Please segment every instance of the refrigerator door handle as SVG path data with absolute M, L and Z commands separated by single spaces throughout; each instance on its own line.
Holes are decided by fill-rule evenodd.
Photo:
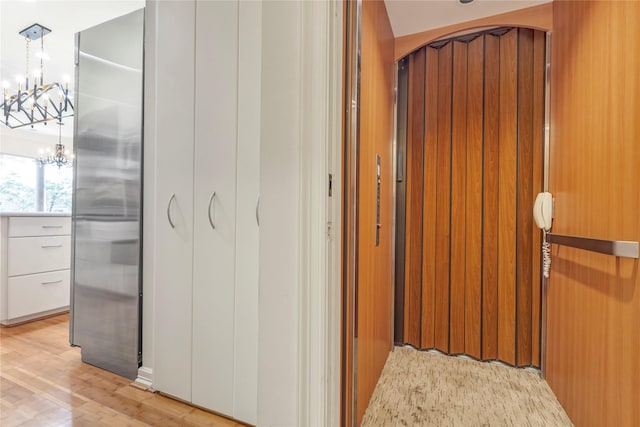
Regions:
M 167 215 L 168 221 L 171 227 L 171 228 L 175 228 L 175 225 L 172 220 L 171 215 L 171 208 L 172 204 L 176 197 L 175 192 L 171 197 L 168 204 L 167 209 Z
M 216 196 L 216 192 L 214 191 L 211 196 L 208 207 L 208 219 L 211 226 L 211 228 L 215 230 L 216 226 L 215 228 L 214 220 L 212 218 L 211 210 Z M 214 209 L 214 213 L 215 215 L 215 211 Z

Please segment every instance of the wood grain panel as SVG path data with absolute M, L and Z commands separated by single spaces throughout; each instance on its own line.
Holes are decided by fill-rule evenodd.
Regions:
M 542 168 L 540 151 L 534 156 L 535 147 L 542 148 L 541 138 L 534 145 L 534 136 L 542 137 L 544 65 L 544 33 L 538 33 L 538 56 L 534 62 L 534 29 L 504 30 L 427 46 L 424 75 L 417 73 L 416 64 L 425 62 L 425 48 L 410 55 L 410 137 L 415 144 L 415 135 L 424 133 L 424 146 L 411 148 L 407 157 L 411 167 L 408 174 L 412 183 L 419 179 L 418 168 L 422 167 L 422 194 L 412 187 L 407 201 L 409 222 L 422 213 L 422 280 L 420 342 L 405 340 L 421 348 L 436 348 L 450 354 L 465 354 L 483 360 L 497 359 L 518 366 L 531 366 L 533 354 L 533 321 L 539 322 L 540 294 L 536 313 L 533 308 L 535 274 L 532 265 L 533 238 L 532 201 L 541 184 Z M 418 332 L 414 314 L 407 312 L 404 330 L 413 336 Z M 419 249 L 416 241 L 406 244 L 407 252 Z M 414 226 L 408 226 L 407 239 L 419 230 Z M 415 257 L 405 260 L 407 270 L 415 263 Z M 412 200 L 422 197 L 421 211 Z M 415 112 L 423 116 L 424 129 L 418 121 Z M 407 297 L 405 305 L 415 304 L 413 297 Z
M 453 63 L 452 122 L 451 142 L 452 146 L 451 169 L 451 223 L 450 290 L 450 344 L 449 353 L 454 354 L 464 353 L 465 324 L 465 299 L 466 211 L 466 175 L 467 135 L 467 44 L 463 42 L 453 41 Z
M 553 26 L 552 3 L 548 3 L 492 16 L 476 19 L 431 30 L 399 37 L 395 39 L 394 56 L 395 60 L 398 60 L 411 52 L 436 40 L 475 28 L 498 27 L 524 27 L 537 29 L 545 31 L 551 31 Z
M 358 170 L 358 226 L 357 315 L 356 319 L 358 346 L 357 356 L 356 403 L 356 421 L 359 425 L 392 345 L 392 292 L 393 288 L 392 265 L 393 254 L 392 229 L 393 189 L 395 184 L 392 173 L 393 109 L 394 70 L 393 55 L 393 36 L 383 1 L 364 1 L 362 5 L 360 99 L 360 112 Z M 376 155 L 381 156 L 381 219 L 380 242 L 377 247 L 375 241 L 376 219 Z
M 416 347 L 420 346 L 421 340 L 422 264 L 423 216 L 422 212 L 423 202 L 423 160 L 425 89 L 425 49 L 421 49 L 412 55 L 409 60 L 408 126 L 407 133 L 407 165 L 406 178 L 405 249 L 404 341 Z
M 556 198 L 553 232 L 596 238 L 640 241 L 640 192 L 637 187 L 640 180 L 640 80 L 640 26 L 636 25 L 640 12 L 640 2 L 594 2 L 554 2 L 554 18 L 557 23 L 553 36 L 551 79 L 551 135 L 550 190 Z M 638 260 L 612 257 L 565 247 L 555 247 L 548 291 L 547 380 L 574 424 L 580 426 L 640 426 L 640 277 Z
M 499 83 L 500 67 L 500 54 L 499 37 L 491 35 L 484 35 L 485 44 L 484 109 L 484 147 L 483 170 L 484 176 L 483 199 L 483 241 L 482 316 L 482 359 L 491 360 L 498 358 L 498 233 L 499 179 L 498 173 L 499 157 L 499 121 L 500 89 Z
M 516 299 L 516 270 L 515 266 L 516 240 L 516 207 L 517 123 L 517 30 L 512 30 L 500 37 L 500 106 L 499 129 L 499 202 L 498 219 L 499 223 L 498 242 L 498 359 L 515 366 L 515 341 L 516 323 L 515 319 Z
M 422 335 L 421 348 L 433 348 L 435 344 L 435 302 L 436 278 L 435 274 L 436 250 L 436 212 L 438 122 L 438 50 L 427 46 L 426 51 L 425 96 L 425 118 L 424 163 L 423 230 L 422 293 Z
M 546 40 L 545 34 L 540 31 L 535 31 L 534 39 L 533 93 L 533 195 L 543 191 L 543 160 L 544 138 L 544 100 L 545 82 Z M 541 321 L 541 232 L 533 222 L 532 243 L 532 301 L 531 305 L 532 317 L 532 357 L 531 364 L 536 367 L 540 367 Z
M 451 208 L 450 204 L 451 178 L 451 126 L 452 86 L 452 66 L 453 44 L 449 43 L 438 50 L 438 76 L 439 80 L 438 95 L 438 138 L 437 155 L 436 204 L 437 210 L 435 219 L 436 223 L 436 278 L 435 337 L 435 348 L 445 352 L 449 352 L 449 296 L 450 240 Z
M 516 321 L 516 365 L 521 366 L 529 366 L 531 362 L 531 328 L 532 256 L 532 230 L 533 221 L 532 208 L 534 199 L 533 190 L 533 44 L 533 30 L 527 29 L 518 29 L 518 93 L 517 97 L 518 109 L 517 184 L 517 215 L 516 288 Z
M 483 101 L 484 59 L 484 37 L 481 36 L 468 43 L 467 119 L 466 210 L 465 285 L 465 353 L 477 359 L 481 359 L 481 337 L 482 265 L 482 219 L 483 169 Z

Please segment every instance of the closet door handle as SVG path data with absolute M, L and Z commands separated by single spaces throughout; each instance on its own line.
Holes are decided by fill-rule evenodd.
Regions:
M 171 208 L 172 204 L 176 197 L 175 192 L 171 197 L 168 204 L 167 209 L 167 218 L 171 228 L 175 228 L 175 225 L 171 217 Z
M 258 226 L 260 225 L 259 214 L 259 209 L 260 195 L 258 194 L 256 203 L 256 207 L 255 211 L 256 221 Z
M 216 229 L 212 216 L 211 212 L 213 204 L 216 196 L 216 192 L 214 191 L 211 196 L 208 207 L 208 219 L 212 229 Z M 215 215 L 215 211 L 214 209 L 214 213 Z

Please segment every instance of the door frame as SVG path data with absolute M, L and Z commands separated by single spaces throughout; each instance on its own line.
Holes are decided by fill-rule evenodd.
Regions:
M 298 425 L 338 425 L 340 421 L 340 378 L 341 337 L 340 332 L 342 247 L 341 249 L 342 172 L 341 168 L 343 26 L 343 1 L 331 0 L 324 2 L 301 2 L 300 27 L 300 62 L 301 72 L 300 91 L 301 111 L 299 117 L 292 119 L 300 122 L 300 207 L 298 323 Z

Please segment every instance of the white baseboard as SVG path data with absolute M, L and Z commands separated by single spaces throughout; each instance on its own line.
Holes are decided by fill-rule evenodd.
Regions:
M 138 375 L 134 382 L 137 385 L 149 389 L 153 389 L 152 385 L 153 381 L 153 372 L 152 368 L 141 366 L 138 370 Z

